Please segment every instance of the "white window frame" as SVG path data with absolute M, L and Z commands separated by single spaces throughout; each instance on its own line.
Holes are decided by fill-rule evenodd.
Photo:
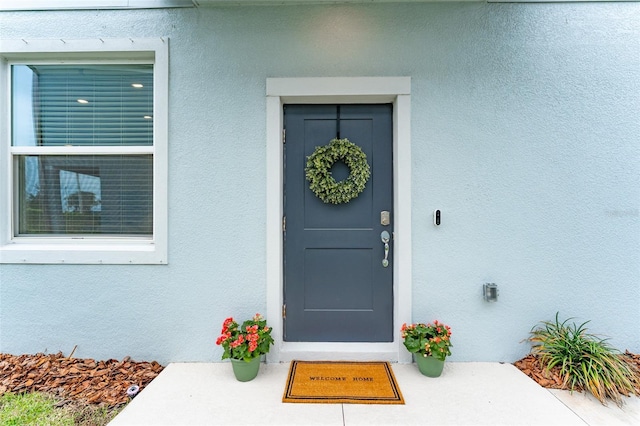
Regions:
M 54 264 L 166 264 L 168 251 L 168 199 L 167 195 L 168 165 L 168 38 L 159 37 L 154 39 L 106 39 L 0 40 L 0 102 L 0 263 Z M 154 65 L 154 99 L 153 128 L 154 142 L 152 147 L 127 147 L 117 148 L 117 153 L 142 154 L 153 154 L 153 234 L 151 238 L 129 237 L 92 237 L 80 238 L 57 236 L 35 237 L 16 237 L 14 216 L 16 211 L 14 191 L 15 185 L 14 156 L 34 153 L 32 147 L 13 147 L 11 143 L 11 64 L 56 64 L 83 63 L 149 63 Z M 113 154 L 114 147 L 87 147 L 91 154 Z M 46 153 L 63 153 L 65 147 L 48 147 Z

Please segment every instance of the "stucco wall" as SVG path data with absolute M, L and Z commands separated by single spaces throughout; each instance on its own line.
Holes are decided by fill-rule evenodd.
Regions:
M 617 348 L 640 352 L 640 15 L 640 3 L 575 4 L 444 4 L 260 7 L 132 11 L 20 12 L 0 13 L 0 38 L 170 37 L 169 264 L 162 266 L 0 265 L 0 352 L 19 353 L 70 351 L 77 345 L 76 356 L 192 361 L 217 361 L 221 353 L 214 343 L 223 319 L 231 314 L 242 318 L 266 311 L 265 248 L 265 78 L 270 77 L 374 76 L 410 76 L 412 80 L 413 230 L 413 320 L 441 319 L 453 327 L 453 361 L 514 361 L 529 351 L 523 340 L 538 320 L 552 319 L 556 311 L 590 323 L 591 331 L 609 335 Z M 499 302 L 490 305 L 481 299 L 482 282 L 496 282 L 500 290 Z M 434 228 L 431 217 L 434 208 L 442 209 L 442 226 Z

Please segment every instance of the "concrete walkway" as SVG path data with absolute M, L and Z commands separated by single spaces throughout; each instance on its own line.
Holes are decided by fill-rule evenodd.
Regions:
M 611 403 L 606 407 L 584 394 L 545 390 L 510 364 L 490 363 L 447 363 L 441 378 L 429 378 L 421 375 L 415 364 L 391 364 L 405 400 L 405 405 L 313 404 L 281 403 L 289 364 L 262 364 L 257 379 L 243 383 L 236 381 L 228 363 L 172 363 L 111 422 L 109 426 L 136 425 L 333 425 L 337 426 L 374 425 L 625 425 L 640 425 L 640 398 L 628 398 L 622 409 Z

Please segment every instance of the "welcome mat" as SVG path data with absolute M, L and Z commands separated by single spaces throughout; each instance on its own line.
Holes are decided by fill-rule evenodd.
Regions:
M 291 361 L 288 377 L 283 397 L 283 402 L 296 403 L 343 403 L 366 404 L 404 404 L 404 400 L 389 363 L 385 362 L 342 362 L 298 361 Z

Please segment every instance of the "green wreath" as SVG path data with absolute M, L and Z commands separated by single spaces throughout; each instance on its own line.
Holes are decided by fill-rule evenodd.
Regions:
M 363 191 L 370 176 L 370 167 L 367 162 L 366 155 L 360 147 L 346 139 L 336 139 L 331 140 L 329 144 L 317 147 L 313 153 L 307 157 L 305 172 L 306 178 L 310 183 L 309 187 L 313 193 L 325 203 L 339 204 L 346 203 L 355 198 Z M 338 182 L 334 179 L 331 173 L 331 168 L 338 161 L 342 161 L 350 168 L 350 174 L 346 179 Z

